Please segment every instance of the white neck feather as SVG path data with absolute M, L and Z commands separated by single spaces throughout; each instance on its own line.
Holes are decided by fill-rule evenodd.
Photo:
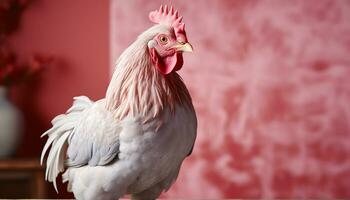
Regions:
M 141 116 L 146 121 L 154 117 L 159 116 L 163 109 L 168 108 L 173 112 L 176 104 L 183 104 L 192 107 L 191 100 L 187 89 L 182 81 L 180 76 L 175 72 L 165 76 L 158 72 L 158 71 L 151 61 L 148 51 L 148 43 L 154 36 L 158 29 L 164 29 L 164 27 L 156 26 L 150 29 L 139 36 L 137 40 L 126 49 L 119 58 L 116 65 L 115 71 L 107 91 L 106 97 L 107 103 L 107 109 L 113 112 L 117 120 L 121 120 L 128 115 L 137 116 Z

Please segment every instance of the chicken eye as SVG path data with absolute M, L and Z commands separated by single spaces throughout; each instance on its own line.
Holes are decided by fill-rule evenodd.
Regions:
M 166 36 L 162 35 L 162 37 L 161 35 L 159 39 L 162 44 L 166 44 L 168 42 L 168 38 Z

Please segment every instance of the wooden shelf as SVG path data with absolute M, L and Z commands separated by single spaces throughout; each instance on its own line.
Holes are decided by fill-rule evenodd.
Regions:
M 36 159 L 20 159 L 0 160 L 0 199 L 3 198 L 45 198 L 46 194 L 44 174 L 44 167 L 40 166 L 39 159 L 35 158 Z

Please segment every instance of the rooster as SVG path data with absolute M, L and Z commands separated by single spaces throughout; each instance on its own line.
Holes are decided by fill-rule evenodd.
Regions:
M 141 34 L 137 38 L 120 56 L 117 61 L 115 70 L 104 98 L 94 102 L 85 96 L 75 97 L 72 107 L 64 114 L 56 116 L 52 121 L 52 127 L 41 136 L 49 136 L 43 149 L 41 157 L 42 164 L 47 153 L 45 179 L 53 183 L 57 192 L 56 178 L 63 171 L 62 180 L 68 183 L 68 191 L 72 191 L 77 199 L 117 199 L 127 194 L 131 194 L 132 199 L 156 199 L 163 191 L 167 191 L 177 178 L 183 160 L 191 154 L 196 137 L 197 121 L 191 98 L 187 89 L 180 76 L 176 72 L 183 67 L 183 52 L 192 52 L 192 47 L 187 38 L 182 18 L 173 7 L 161 6 L 159 10 L 150 12 L 149 19 L 156 24 Z

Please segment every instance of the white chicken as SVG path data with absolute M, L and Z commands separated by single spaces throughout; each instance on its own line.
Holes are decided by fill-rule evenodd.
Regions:
M 133 199 L 155 199 L 164 191 L 168 190 L 176 179 L 183 161 L 192 151 L 196 136 L 197 122 L 196 116 L 189 93 L 180 76 L 175 72 L 183 66 L 182 52 L 192 52 L 192 47 L 187 40 L 184 24 L 173 7 L 161 6 L 159 10 L 151 12 L 149 16 L 150 20 L 157 24 L 144 32 L 122 53 L 117 62 L 114 74 L 107 90 L 106 97 L 95 102 L 84 96 L 76 97 L 72 107 L 64 114 L 55 117 L 52 121 L 53 127 L 44 133 L 48 138 L 42 152 L 41 160 L 42 164 L 47 153 L 46 163 L 46 179 L 54 184 L 57 191 L 56 179 L 60 172 L 64 172 L 63 180 L 68 182 L 68 190 L 73 192 L 76 199 L 116 199 L 130 193 Z

